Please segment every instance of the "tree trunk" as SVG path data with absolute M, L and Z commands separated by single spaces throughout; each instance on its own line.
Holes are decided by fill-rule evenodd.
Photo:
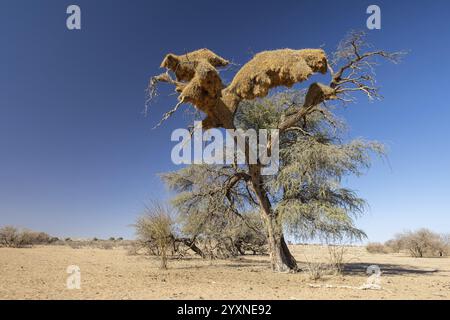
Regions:
M 205 258 L 205 255 L 201 249 L 197 247 L 195 243 L 195 239 L 185 238 L 177 238 L 179 239 L 175 239 L 175 241 L 179 241 L 183 243 L 193 251 L 197 254 L 203 258 Z
M 298 269 L 297 264 L 295 259 L 290 252 L 283 235 L 282 229 L 278 222 L 274 218 L 270 216 L 268 217 L 264 214 L 268 235 L 269 250 L 270 254 L 271 262 L 271 266 L 273 271 L 280 272 L 297 271 Z
M 260 206 L 260 213 L 266 226 L 267 232 L 272 271 L 280 272 L 297 271 L 298 269 L 296 261 L 290 252 L 288 247 L 284 239 L 282 227 L 277 218 L 276 214 L 272 211 L 271 204 L 266 191 L 264 188 L 261 176 L 261 167 L 258 165 L 249 165 L 249 170 L 250 172 L 252 185 L 258 199 Z

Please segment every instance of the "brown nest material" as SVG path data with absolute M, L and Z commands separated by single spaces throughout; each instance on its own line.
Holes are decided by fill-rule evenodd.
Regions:
M 300 50 L 285 49 L 266 51 L 256 54 L 254 58 L 241 68 L 226 91 L 236 94 L 240 99 L 252 99 L 267 96 L 270 89 L 279 86 L 291 87 L 296 83 L 304 81 L 311 75 L 316 72 L 324 74 L 327 72 L 327 60 L 325 52 L 320 49 L 304 49 Z

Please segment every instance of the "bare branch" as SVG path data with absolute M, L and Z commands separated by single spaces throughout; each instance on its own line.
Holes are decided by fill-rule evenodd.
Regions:
M 158 124 L 154 127 L 152 128 L 154 129 L 158 128 L 161 124 L 171 116 L 172 116 L 172 114 L 176 112 L 180 106 L 184 103 L 184 97 L 182 97 L 182 98 L 175 106 L 175 107 L 164 114 L 163 117 Z
M 146 94 L 147 96 L 145 104 L 145 109 L 144 113 L 147 114 L 148 108 L 148 107 L 157 96 L 158 96 L 157 85 L 162 82 L 171 84 L 175 85 L 175 91 L 180 93 L 185 86 L 185 84 L 184 83 L 177 81 L 171 77 L 168 71 L 166 72 L 161 74 L 150 78 L 150 80 L 148 86 L 146 90 Z
M 328 86 L 316 83 L 310 86 L 306 95 L 304 105 L 292 115 L 286 116 L 279 126 L 280 131 L 284 131 L 288 128 L 296 126 L 298 122 L 317 106 L 328 100 L 338 100 L 344 103 L 355 102 L 354 94 L 359 92 L 365 94 L 370 100 L 381 99 L 382 97 L 379 93 L 379 87 L 376 86 L 376 77 L 374 68 L 378 65 L 377 58 L 382 58 L 394 63 L 398 63 L 406 52 L 402 51 L 392 53 L 380 50 L 367 50 L 372 48 L 365 40 L 365 32 L 351 32 L 338 46 L 328 67 L 331 74 L 331 80 Z

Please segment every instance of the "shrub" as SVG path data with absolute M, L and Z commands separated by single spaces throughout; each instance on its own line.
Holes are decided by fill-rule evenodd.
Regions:
M 327 246 L 328 252 L 329 267 L 337 274 L 342 274 L 344 270 L 345 262 L 346 264 L 345 257 L 345 256 L 347 252 L 347 248 L 345 245 L 337 244 L 332 244 Z
M 338 246 L 327 244 L 323 245 L 319 245 L 314 247 L 310 247 L 307 244 L 304 251 L 304 260 L 305 264 L 302 268 L 310 280 L 318 280 L 322 278 L 326 275 L 334 275 L 338 274 L 338 270 L 334 258 L 334 253 L 343 252 L 345 251 L 337 248 L 343 248 L 343 246 L 337 245 Z M 338 259 L 341 264 L 337 264 L 340 266 L 343 266 L 343 259 Z M 324 259 L 326 256 L 328 252 L 328 256 L 326 262 Z M 344 255 L 337 254 L 338 257 L 342 257 Z M 339 269 L 342 270 L 343 268 Z
M 36 232 L 28 230 L 26 230 L 22 232 L 22 236 L 24 239 L 25 244 L 35 245 L 44 244 L 50 244 L 52 239 L 53 238 L 46 233 L 42 232 Z
M 405 246 L 404 239 L 402 234 L 396 234 L 394 238 L 385 242 L 385 246 L 395 253 L 399 253 L 401 250 L 405 248 Z
M 51 244 L 59 242 L 61 240 L 57 237 L 53 237 L 50 239 L 50 243 L 53 243 Z
M 70 240 L 71 241 L 67 241 L 67 244 L 70 248 L 75 249 L 80 249 L 82 248 L 82 244 L 78 241 L 74 241 Z
M 54 242 L 54 238 L 43 232 L 37 232 L 29 230 L 20 230 L 14 227 L 10 226 L 6 226 L 0 229 L 0 246 L 11 247 L 23 247 L 42 244 L 49 244 Z
M 152 202 L 151 205 L 146 208 L 144 215 L 139 217 L 135 225 L 136 231 L 139 241 L 147 246 L 148 248 L 161 257 L 161 269 L 167 269 L 167 251 L 173 245 L 175 237 L 174 236 L 174 222 L 172 218 L 172 210 L 166 205 L 156 202 Z
M 140 245 L 136 242 L 132 242 L 132 243 L 126 245 L 125 247 L 127 251 L 127 255 L 134 256 L 139 254 Z
M 306 264 L 306 268 L 307 274 L 309 279 L 315 281 L 321 279 L 323 276 L 329 272 L 329 265 L 326 264 L 321 262 L 313 261 L 307 261 Z
M 16 245 L 19 237 L 19 233 L 17 229 L 17 228 L 10 226 L 5 226 L 0 229 L 0 245 L 3 246 L 8 247 L 12 247 Z
M 114 244 L 109 241 L 101 241 L 103 242 L 99 242 L 97 247 L 101 249 L 109 250 L 114 249 Z
M 375 242 L 371 242 L 366 245 L 366 250 L 370 253 L 378 253 L 385 254 L 389 252 L 388 248 L 385 245 L 381 243 Z
M 37 236 L 37 234 L 29 230 L 24 230 L 20 232 L 19 232 L 17 240 L 16 247 L 22 247 L 29 246 L 33 245 L 36 240 Z

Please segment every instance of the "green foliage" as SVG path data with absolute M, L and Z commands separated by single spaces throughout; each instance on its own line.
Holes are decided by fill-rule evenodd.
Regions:
M 370 165 L 371 153 L 383 154 L 383 146 L 379 143 L 361 140 L 344 141 L 345 127 L 344 123 L 333 115 L 330 109 L 323 106 L 317 106 L 294 126 L 280 134 L 280 170 L 276 175 L 264 177 L 264 184 L 269 194 L 272 207 L 280 222 L 291 235 L 299 239 L 308 239 L 318 237 L 337 240 L 348 239 L 359 239 L 365 236 L 364 232 L 355 227 L 353 220 L 365 211 L 365 201 L 357 196 L 355 192 L 343 186 L 342 179 L 350 175 L 361 176 Z M 182 215 L 183 232 L 190 235 L 217 238 L 217 234 L 224 237 L 236 230 L 236 225 L 243 225 L 247 223 L 246 213 L 253 212 L 259 208 L 254 192 L 246 179 L 240 179 L 237 183 L 230 185 L 233 177 L 248 174 L 248 168 L 244 166 L 191 165 L 175 172 L 163 174 L 162 178 L 169 187 L 177 192 L 172 202 Z M 268 98 L 241 102 L 235 117 L 235 126 L 244 129 L 263 129 L 276 128 L 284 118 L 297 111 L 303 105 L 304 91 L 289 91 L 280 93 Z M 257 226 L 262 234 L 264 228 L 261 220 Z
M 341 182 L 344 177 L 350 175 L 360 176 L 370 165 L 370 156 L 371 152 L 383 154 L 383 146 L 375 142 L 369 142 L 359 139 L 347 142 L 343 141 L 345 126 L 343 122 L 335 117 L 329 109 L 322 106 L 314 108 L 311 113 L 288 131 L 282 133 L 280 137 L 280 169 L 278 174 L 266 180 L 266 184 L 272 196 L 272 202 L 281 222 L 294 237 L 305 239 L 320 236 L 342 239 L 343 237 L 352 238 L 360 238 L 365 236 L 363 232 L 354 227 L 353 219 L 363 212 L 365 204 L 364 200 L 358 197 L 355 192 L 343 186 Z M 240 110 L 241 114 L 238 119 L 250 119 L 246 123 L 264 123 L 257 119 L 256 109 L 262 114 L 271 114 L 268 123 L 275 124 L 286 116 L 298 110 L 303 102 L 303 95 L 297 91 L 280 93 L 271 98 L 256 101 L 254 106 L 250 101 Z M 273 120 L 275 110 L 280 120 Z

